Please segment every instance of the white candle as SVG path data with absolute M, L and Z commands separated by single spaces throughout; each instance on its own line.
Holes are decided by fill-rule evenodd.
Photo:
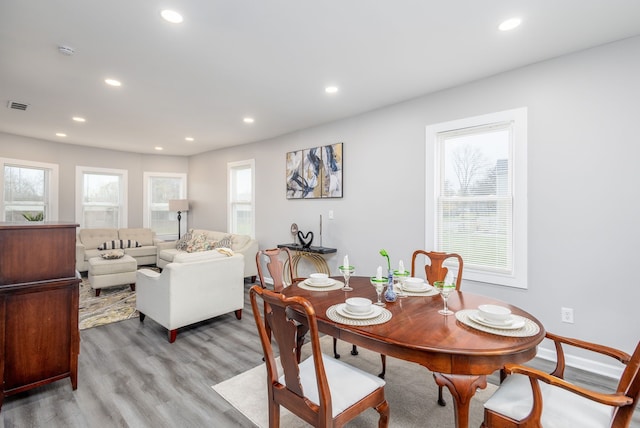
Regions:
M 345 255 L 344 258 L 343 263 L 343 267 L 347 268 L 348 269 L 350 265 L 349 266 L 349 262 L 348 255 Z
M 399 273 L 403 273 L 405 272 L 404 265 L 402 260 L 400 260 L 399 263 L 399 267 L 398 269 Z
M 382 267 L 380 266 L 378 266 L 376 273 L 376 278 L 377 280 L 381 280 L 382 278 Z

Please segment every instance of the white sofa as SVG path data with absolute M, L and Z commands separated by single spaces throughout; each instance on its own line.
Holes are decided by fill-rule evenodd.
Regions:
M 229 237 L 231 241 L 231 248 L 235 254 L 243 254 L 245 258 L 244 271 L 243 277 L 251 277 L 253 282 L 257 273 L 257 268 L 255 263 L 249 261 L 254 261 L 258 250 L 258 242 L 247 235 L 231 234 L 224 232 L 214 231 L 199 229 L 192 229 L 188 232 L 193 236 L 204 234 L 209 241 L 213 242 L 217 242 Z M 176 248 L 177 241 L 161 242 L 157 244 L 157 259 L 155 263 L 158 267 L 163 269 L 170 263 L 181 263 L 198 260 L 206 259 L 212 257 L 217 257 L 214 251 L 187 252 Z
M 88 260 L 93 257 L 99 257 L 102 251 L 98 249 L 103 243 L 113 241 L 135 241 L 141 246 L 128 248 L 123 248 L 125 254 L 134 258 L 137 262 L 137 266 L 150 265 L 155 265 L 157 258 L 157 242 L 159 242 L 155 237 L 155 232 L 148 228 L 124 228 L 120 229 L 110 228 L 100 228 L 92 229 L 79 229 L 76 242 L 76 269 L 80 272 L 88 271 L 89 266 Z
M 136 274 L 136 306 L 140 314 L 140 322 L 144 321 L 146 315 L 168 329 L 169 342 L 174 343 L 179 328 L 234 311 L 236 316 L 240 320 L 244 303 L 244 282 L 243 275 L 245 259 L 241 253 L 229 257 L 216 251 L 211 252 L 219 255 L 214 258 L 197 261 L 167 264 L 161 273 L 148 269 L 139 269 Z

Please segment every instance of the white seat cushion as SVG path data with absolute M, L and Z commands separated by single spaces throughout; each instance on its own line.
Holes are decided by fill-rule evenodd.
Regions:
M 544 428 L 601 428 L 610 426 L 613 408 L 582 397 L 578 395 L 558 387 L 552 386 L 543 382 L 539 382 L 543 398 L 543 407 L 541 423 Z M 530 413 L 533 403 L 533 396 L 529 379 L 526 375 L 514 374 L 508 377 L 494 394 L 485 404 L 485 408 L 509 417 L 515 420 L 522 420 Z
M 376 376 L 336 359 L 327 356 L 323 354 L 323 361 L 332 399 L 332 416 L 335 417 L 352 405 L 375 390 L 385 385 L 385 381 Z M 316 404 L 320 403 L 318 392 L 313 357 L 309 357 L 300 364 L 300 379 L 304 394 L 309 400 Z M 285 384 L 284 376 L 280 376 L 279 382 Z

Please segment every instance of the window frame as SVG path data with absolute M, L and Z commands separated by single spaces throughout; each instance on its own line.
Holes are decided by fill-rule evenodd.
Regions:
M 115 228 L 128 228 L 128 171 L 120 169 L 103 168 L 83 166 L 76 166 L 76 221 L 80 226 L 80 228 L 86 228 L 84 221 L 83 187 L 85 174 L 93 174 L 116 175 L 121 177 L 119 189 L 119 197 L 120 201 L 119 210 L 119 223 Z
M 147 228 L 151 228 L 151 198 L 152 194 L 151 190 L 152 178 L 177 178 L 181 179 L 180 190 L 180 196 L 172 199 L 188 199 L 187 194 L 187 173 L 176 173 L 154 172 L 143 172 L 143 227 Z M 156 231 L 156 238 L 164 240 L 178 240 L 178 230 L 176 229 L 175 234 L 160 234 Z M 188 216 L 186 212 L 181 217 L 180 229 L 186 232 L 188 229 Z M 169 211 L 168 200 L 167 201 L 166 211 Z
M 505 122 L 513 123 L 509 154 L 512 203 L 512 247 L 513 267 L 510 273 L 497 272 L 465 265 L 463 274 L 464 280 L 469 280 L 524 289 L 528 289 L 528 275 L 527 232 L 528 228 L 527 187 L 527 107 L 521 107 L 508 110 L 435 124 L 426 126 L 426 155 L 425 166 L 433 168 L 434 174 L 426 174 L 425 241 L 426 247 L 438 251 L 437 244 L 438 225 L 437 221 L 438 209 L 439 186 L 442 175 L 441 143 L 439 143 L 439 134 L 475 127 L 484 127 Z
M 2 191 L 2 198 L 0 198 L 0 211 L 2 214 L 2 221 L 4 221 L 5 210 L 4 189 L 4 171 L 6 166 L 10 166 L 31 169 L 42 169 L 46 171 L 46 190 L 45 190 L 47 202 L 45 202 L 44 221 L 57 221 L 59 218 L 59 165 L 57 164 L 33 161 L 0 157 L 0 163 L 2 167 L 2 172 L 0 175 L 0 191 Z
M 255 159 L 247 159 L 249 160 L 236 161 L 227 163 L 227 203 L 228 207 L 227 212 L 227 230 L 231 233 L 237 233 L 236 223 L 233 214 L 235 205 L 240 204 L 249 206 L 251 211 L 251 230 L 249 235 L 253 238 L 255 238 L 255 164 Z M 234 189 L 233 174 L 234 170 L 238 169 L 248 166 L 251 171 L 251 197 L 249 201 L 233 201 Z

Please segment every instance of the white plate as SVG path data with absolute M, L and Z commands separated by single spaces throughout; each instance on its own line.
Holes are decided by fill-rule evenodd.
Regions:
M 503 323 L 497 323 L 490 321 L 486 320 L 479 315 L 478 311 L 474 311 L 469 313 L 469 318 L 473 321 L 483 326 L 507 330 L 516 329 L 522 328 L 525 324 L 525 320 L 519 317 L 514 316 L 509 320 Z
M 382 307 L 374 305 L 372 305 L 372 311 L 366 314 L 355 314 L 347 310 L 346 309 L 346 303 L 342 303 L 344 304 L 339 304 L 336 308 L 336 312 L 340 315 L 347 318 L 354 319 L 369 319 L 374 318 L 378 316 L 382 313 Z
M 426 283 L 424 283 L 418 288 L 411 288 L 403 286 L 401 287 L 403 291 L 420 293 L 422 292 L 426 292 L 430 291 L 433 287 Z
M 325 283 L 317 283 L 313 282 L 308 278 L 303 281 L 305 285 L 312 287 L 320 287 L 318 288 L 325 287 L 329 287 L 335 285 L 336 281 L 333 279 L 329 278 L 327 282 Z

